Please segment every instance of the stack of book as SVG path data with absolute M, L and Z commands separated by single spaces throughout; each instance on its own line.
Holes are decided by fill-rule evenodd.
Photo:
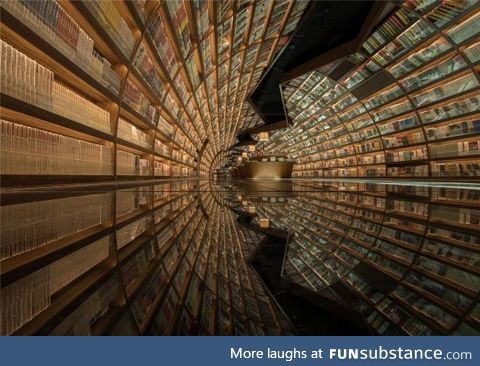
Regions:
M 52 94 L 54 79 L 54 74 L 49 70 L 23 54 L 3 40 L 0 40 L 1 68 L 1 85 L 0 83 L 1 92 L 31 104 L 50 110 L 52 107 Z
M 63 85 L 55 81 L 53 82 L 53 106 L 52 111 L 57 114 L 63 116 L 97 130 L 104 132 L 108 134 L 112 134 L 110 119 L 110 113 L 99 107 L 90 101 Z
M 0 162 L 0 168 L 1 174 L 55 175 L 113 175 L 113 155 L 110 147 L 92 143 L 7 121 L 0 120 L 1 151 Z
M 27 103 L 32 104 L 92 128 L 111 134 L 110 114 L 106 111 L 87 99 L 60 83 L 54 80 L 54 74 L 49 70 L 23 54 L 2 40 L 0 40 L 2 70 L 1 73 L 1 92 L 21 100 Z
M 112 1 L 102 0 L 88 0 L 83 2 L 84 4 L 112 39 L 115 44 L 122 52 L 126 59 L 130 57 L 135 41 L 133 36 L 127 24 L 115 7 L 114 3 Z
M 134 66 L 142 76 L 146 83 L 150 86 L 152 90 L 159 99 L 162 99 L 165 94 L 165 89 L 161 80 L 155 68 L 155 66 L 144 44 L 142 43 L 137 52 L 134 59 L 133 64 Z
M 110 193 L 97 194 L 42 201 L 3 206 L 0 209 L 2 226 L 0 233 L 0 259 L 9 258 L 33 250 L 50 242 L 64 238 L 94 226 L 105 223 L 112 217 L 112 203 Z
M 432 158 L 436 159 L 440 158 L 461 156 L 476 155 L 480 155 L 480 139 L 476 138 L 478 139 L 473 139 L 459 142 L 455 141 L 436 144 L 430 145 L 430 154 Z
M 118 121 L 117 136 L 122 139 L 137 145 L 148 149 L 151 148 L 151 140 L 150 136 L 138 128 L 128 122 L 124 119 L 120 117 Z
M 121 228 L 116 231 L 117 249 L 120 249 L 126 245 L 146 231 L 150 227 L 152 219 L 151 215 L 147 215 Z
M 153 106 L 145 96 L 134 83 L 127 79 L 124 90 L 123 100 L 134 110 L 144 117 L 147 123 L 153 126 L 156 126 L 158 119 L 158 113 L 157 109 Z
M 117 94 L 120 86 L 120 78 L 112 71 L 110 63 L 104 58 L 99 55 L 94 49 L 94 42 L 79 26 L 71 16 L 61 7 L 57 1 L 38 0 L 40 1 L 15 1 L 1 2 L 3 7 L 45 40 L 68 58 L 74 63 L 93 76 L 105 86 Z

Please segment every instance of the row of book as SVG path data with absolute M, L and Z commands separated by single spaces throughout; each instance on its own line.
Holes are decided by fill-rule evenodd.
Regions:
M 479 61 L 480 59 L 480 42 L 475 42 L 477 43 L 474 43 L 470 46 L 465 48 L 464 51 L 464 52 L 467 57 L 471 62 L 471 63 L 475 63 Z
M 139 146 L 149 149 L 151 148 L 151 137 L 146 133 L 133 125 L 124 119 L 120 117 L 118 121 L 117 134 L 118 137 L 124 140 L 132 143 Z
M 450 28 L 446 32 L 449 37 L 457 44 L 461 43 L 476 36 L 479 32 L 480 18 L 480 13 L 476 12 L 468 18 L 461 23 Z
M 148 207 L 149 202 L 150 198 L 150 194 L 149 187 L 138 187 L 130 189 L 118 191 L 116 195 L 116 218 L 121 217 L 129 213 L 139 209 L 143 207 Z
M 150 160 L 129 152 L 121 150 L 117 150 L 117 174 L 120 175 L 145 176 L 151 175 L 150 170 Z
M 145 81 L 150 87 L 153 92 L 154 92 L 158 99 L 162 99 L 165 94 L 165 89 L 162 81 L 156 70 L 156 66 L 155 66 L 151 57 L 150 56 L 144 43 L 143 42 L 137 51 L 133 63 L 133 65 L 138 71 L 141 75 Z
M 446 177 L 450 176 L 461 177 L 463 176 L 468 177 L 476 177 L 480 176 L 480 160 L 473 160 L 466 161 L 459 161 L 435 162 L 431 164 L 432 168 L 432 176 L 441 177 Z
M 480 107 L 480 98 L 477 91 L 474 95 L 469 96 L 466 98 L 462 98 L 440 106 L 436 106 L 432 108 L 428 108 L 420 111 L 418 113 L 420 117 L 424 123 L 429 123 L 436 122 L 453 117 L 460 115 L 469 113 L 477 111 Z
M 155 160 L 154 163 L 154 175 L 157 176 L 170 176 L 171 174 L 171 168 L 169 164 L 167 163 Z
M 371 59 L 379 65 L 384 66 L 392 62 L 410 50 L 415 48 L 419 44 L 430 37 L 435 31 L 433 27 L 427 22 L 422 19 L 418 19 L 415 23 L 405 30 L 396 38 L 387 44 L 375 54 Z
M 477 79 L 473 73 L 469 73 L 450 81 L 445 82 L 441 85 L 429 90 L 416 93 L 411 95 L 410 97 L 413 102 L 417 107 L 432 103 L 437 102 L 446 98 L 474 88 L 478 87 L 479 83 Z
M 372 54 L 378 49 L 398 34 L 404 27 L 410 23 L 415 19 L 413 15 L 409 12 L 403 9 L 399 9 L 394 15 L 390 16 L 386 22 L 364 42 L 363 47 L 368 53 Z
M 7 121 L 0 120 L 1 151 L 0 162 L 0 168 L 1 174 L 17 175 L 22 174 L 31 175 L 113 175 L 113 155 L 111 147 L 92 143 Z
M 399 97 L 405 93 L 400 86 L 396 85 L 386 90 L 385 90 L 371 98 L 367 100 L 363 103 L 369 111 L 376 109 L 380 106 L 389 102 Z
M 156 152 L 165 156 L 170 156 L 172 152 L 172 148 L 166 143 L 158 139 L 155 140 L 155 145 L 154 147 Z
M 148 124 L 155 127 L 157 123 L 159 117 L 159 113 L 157 109 L 152 105 L 148 99 L 134 83 L 129 79 L 127 79 L 125 84 L 122 101 L 126 102 L 126 104 L 142 116 Z
M 114 308 L 116 300 L 121 297 L 122 292 L 120 283 L 117 276 L 113 275 L 84 301 L 67 316 L 48 334 L 53 336 L 66 335 L 72 335 L 85 336 L 92 335 L 92 328 L 99 319 L 110 310 Z
M 111 134 L 110 114 L 87 99 L 60 83 L 54 80 L 54 74 L 49 70 L 8 44 L 8 43 L 0 39 L 1 67 L 1 92 L 16 98 L 27 103 L 35 105 L 41 108 L 95 129 Z
M 152 218 L 149 214 L 121 228 L 116 231 L 116 239 L 117 249 L 120 249 L 142 234 L 146 231 L 151 227 L 152 222 Z
M 426 46 L 402 59 L 391 66 L 387 69 L 390 74 L 396 78 L 398 78 L 405 74 L 410 72 L 415 69 L 425 64 L 432 59 L 447 51 L 451 49 L 452 47 L 446 39 L 441 37 L 441 38 L 435 40 Z
M 124 56 L 128 59 L 132 52 L 135 40 L 128 26 L 116 8 L 112 1 L 103 0 L 97 1 L 88 0 L 84 1 L 84 5 L 95 18 L 103 29 L 106 31 L 116 46 L 120 49 Z
M 167 136 L 169 137 L 173 137 L 175 128 L 169 123 L 160 115 L 157 124 L 157 129 L 162 133 Z
M 193 172 L 192 168 L 183 166 L 173 165 L 171 169 L 172 175 L 172 176 L 179 177 L 187 177 L 192 176 Z
M 459 157 L 471 155 L 476 155 L 480 154 L 480 143 L 479 139 L 472 139 L 460 142 L 454 141 L 436 144 L 431 144 L 429 147 L 429 154 L 431 158 L 438 159 L 448 157 Z
M 425 164 L 417 165 L 409 165 L 406 161 L 405 166 L 390 166 L 386 167 L 381 165 L 377 166 L 373 166 L 365 165 L 363 168 L 360 164 L 355 171 L 350 170 L 348 174 L 352 176 L 360 177 L 364 176 L 373 177 L 429 177 L 429 165 Z M 430 163 L 431 171 L 431 175 L 437 177 L 475 177 L 480 176 L 480 161 L 472 160 L 474 161 L 438 161 Z M 295 177 L 334 177 L 341 176 L 340 169 L 334 166 L 328 167 L 307 167 L 303 165 L 293 170 L 292 175 Z
M 425 142 L 424 137 L 423 131 L 418 130 L 407 133 L 382 137 L 384 148 L 388 148 L 404 146 Z
M 400 83 L 406 91 L 412 91 L 419 88 L 431 83 L 439 79 L 447 76 L 454 73 L 454 72 L 467 66 L 467 64 L 462 56 L 454 54 L 445 60 L 440 62 L 425 70 L 408 77 L 404 79 L 399 81 Z
M 105 223 L 112 218 L 112 199 L 110 193 L 97 194 L 35 202 L 12 205 L 3 205 L 0 210 L 2 225 L 0 232 L 0 259 L 6 259 L 30 251 L 89 228 Z
M 10 1 L 2 3 L 2 7 L 18 19 L 74 63 L 101 83 L 115 93 L 118 93 L 120 85 L 120 77 L 112 70 L 111 65 L 108 60 L 98 54 L 95 50 L 93 41 L 80 27 L 76 22 L 60 5 L 57 1 L 41 0 L 39 1 Z

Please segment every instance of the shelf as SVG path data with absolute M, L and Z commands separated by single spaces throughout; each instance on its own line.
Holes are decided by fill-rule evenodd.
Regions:
M 20 20 L 15 17 L 10 11 L 2 6 L 2 39 L 12 43 L 20 50 L 49 68 L 64 81 L 73 86 L 94 99 L 102 101 L 115 101 L 118 96 L 99 82 L 97 78 L 84 70 L 47 41 L 40 36 Z
M 336 178 L 350 176 L 412 178 L 418 177 L 437 178 L 446 175 L 435 161 L 436 151 L 440 145 L 434 139 L 436 128 L 441 137 L 440 127 L 447 128 L 447 121 L 458 121 L 459 132 L 464 128 L 463 117 L 475 116 L 478 109 L 478 72 L 475 59 L 477 43 L 471 30 L 480 10 L 476 4 L 468 3 L 465 7 L 445 10 L 445 5 L 432 6 L 423 16 L 402 8 L 391 15 L 370 36 L 364 46 L 371 56 L 361 51 L 353 61 L 355 66 L 338 81 L 331 79 L 325 71 L 319 70 L 308 72 L 281 85 L 286 112 L 292 120 L 292 126 L 287 130 L 274 133 L 267 142 L 261 143 L 256 149 L 266 154 L 276 151 L 281 151 L 297 162 L 294 171 L 295 176 Z M 467 154 L 452 153 L 448 176 L 467 180 L 476 178 L 475 162 L 465 167 Z M 447 34 L 460 27 L 473 35 L 455 45 Z M 475 137 L 475 119 L 465 120 L 468 131 L 451 136 L 447 141 L 458 141 L 463 138 L 463 134 Z M 402 155 L 412 153 L 424 143 L 425 152 L 414 159 Z M 441 30 L 431 25 L 432 19 L 444 19 Z M 375 168 L 359 169 L 367 165 L 379 164 Z M 354 56 L 350 55 L 341 59 L 345 62 Z M 455 160 L 459 161 L 457 168 L 453 166 Z M 356 152 L 349 147 L 354 144 Z M 373 161 L 374 152 L 379 152 Z

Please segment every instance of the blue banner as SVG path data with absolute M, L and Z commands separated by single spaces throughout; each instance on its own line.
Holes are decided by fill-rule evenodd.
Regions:
M 116 365 L 172 365 L 179 366 L 206 365 L 211 366 L 224 365 L 306 365 L 310 366 L 321 365 L 335 366 L 362 365 L 446 365 L 455 366 L 480 364 L 480 337 L 1 337 L 0 342 L 0 365 L 13 365 L 17 366 L 43 364 L 54 366 Z

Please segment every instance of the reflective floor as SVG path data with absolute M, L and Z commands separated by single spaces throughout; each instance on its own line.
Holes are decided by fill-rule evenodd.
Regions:
M 200 335 L 373 334 L 389 335 L 480 334 L 480 187 L 474 184 L 353 180 L 279 180 L 203 181 L 190 179 L 176 182 L 145 181 L 112 185 L 105 184 L 2 190 L 0 257 L 1 261 L 1 334 L 95 335 L 100 334 Z

